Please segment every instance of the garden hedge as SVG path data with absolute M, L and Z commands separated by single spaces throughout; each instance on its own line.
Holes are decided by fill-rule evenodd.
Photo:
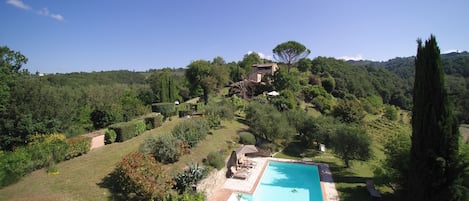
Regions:
M 125 123 L 121 123 L 115 124 L 110 126 L 109 129 L 114 130 L 116 134 L 116 142 L 123 142 L 135 137 L 136 131 L 136 127 L 134 123 L 130 122 L 123 122 Z
M 155 103 L 151 105 L 152 111 L 152 112 L 156 112 L 160 113 L 166 118 L 175 114 L 176 110 L 175 104 L 173 103 Z
M 128 140 L 143 133 L 146 129 L 146 125 L 144 121 L 145 120 L 134 120 L 134 121 L 118 123 L 119 124 L 114 124 L 109 127 L 109 129 L 114 130 L 116 134 L 116 142 L 123 142 Z
M 92 139 L 88 137 L 80 136 L 76 136 L 78 137 L 68 138 L 67 140 L 68 146 L 68 150 L 67 154 L 65 158 L 68 159 L 69 159 L 82 155 L 86 154 L 90 149 L 91 147 L 91 143 Z
M 163 117 L 160 115 L 156 113 L 153 113 L 149 115 L 145 117 L 144 116 L 144 121 L 148 130 L 160 127 L 161 126 L 163 121 Z

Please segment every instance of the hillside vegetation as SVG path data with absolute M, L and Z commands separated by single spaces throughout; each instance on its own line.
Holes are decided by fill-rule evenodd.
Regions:
M 410 113 L 412 104 L 414 58 L 398 58 L 383 62 L 359 61 L 352 62 L 323 57 L 307 58 L 310 50 L 293 40 L 275 47 L 275 54 L 283 55 L 284 63 L 278 63 L 279 69 L 264 75 L 260 83 L 247 80 L 254 69 L 253 64 L 272 63 L 255 53 L 246 54 L 240 62 L 225 62 L 221 56 L 211 60 L 195 60 L 183 69 L 153 69 L 145 72 L 118 71 L 40 75 L 31 74 L 20 67 L 28 60 L 22 55 L 3 46 L 1 51 L 12 53 L 2 55 L 0 76 L 5 79 L 0 84 L 0 185 L 0 200 L 87 200 L 178 199 L 187 196 L 195 200 L 202 200 L 203 194 L 186 191 L 206 175 L 208 169 L 224 167 L 223 160 L 240 140 L 257 146 L 263 155 L 278 153 L 276 157 L 312 160 L 330 163 L 341 200 L 363 200 L 368 197 L 363 184 L 368 179 L 373 179 L 386 200 L 396 198 L 401 186 L 397 185 L 410 149 Z M 469 122 L 469 100 L 468 53 L 443 55 L 446 80 L 455 114 L 461 122 Z M 73 143 L 76 136 L 101 129 L 106 131 L 108 145 L 90 152 L 86 150 L 74 159 L 62 157 Z M 296 48 L 298 55 L 293 60 L 283 53 Z M 317 151 L 322 143 L 328 150 L 325 154 Z M 41 160 L 27 163 L 28 158 L 35 158 L 37 152 Z M 148 116 L 152 112 L 162 113 L 158 118 Z M 274 90 L 279 95 L 267 95 Z

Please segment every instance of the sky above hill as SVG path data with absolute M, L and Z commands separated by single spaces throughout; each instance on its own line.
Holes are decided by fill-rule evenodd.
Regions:
M 83 72 L 122 69 L 144 71 L 153 68 L 170 67 L 174 68 L 185 67 L 192 61 L 200 59 L 210 60 L 217 56 L 221 56 L 227 61 L 238 61 L 250 51 L 258 52 L 265 57 L 272 58 L 272 50 L 276 45 L 289 40 L 298 41 L 311 50 L 310 58 L 322 56 L 350 59 L 365 59 L 381 61 L 393 58 L 416 55 L 416 38 L 427 39 L 431 33 L 435 35 L 442 52 L 458 50 L 469 50 L 469 1 L 465 0 L 442 1 L 438 0 L 397 0 L 387 1 L 365 0 L 293 0 L 289 1 L 271 0 L 238 0 L 234 1 L 212 0 L 141 0 L 137 1 L 121 0 L 81 0 L 71 1 L 49 0 L 1 0 L 0 7 L 0 46 L 4 45 L 27 56 L 30 60 L 25 66 L 31 73 L 38 72 L 48 73 Z

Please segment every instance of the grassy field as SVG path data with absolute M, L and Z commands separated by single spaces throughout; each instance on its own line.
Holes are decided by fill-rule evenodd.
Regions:
M 141 135 L 123 143 L 117 143 L 98 148 L 83 156 L 57 164 L 57 167 L 60 173 L 57 175 L 48 175 L 44 169 L 33 172 L 25 177 L 17 183 L 0 190 L 0 200 L 35 200 L 42 201 L 59 200 L 63 201 L 70 200 L 113 200 L 114 198 L 111 191 L 106 186 L 104 181 L 107 175 L 113 171 L 116 163 L 120 161 L 123 156 L 129 153 L 137 150 L 146 137 L 163 133 L 169 133 L 172 129 L 182 119 L 174 118 L 173 121 L 167 122 L 161 127 L 147 132 Z M 198 146 L 191 150 L 191 154 L 181 157 L 180 161 L 174 164 L 165 166 L 170 170 L 170 173 L 176 173 L 192 162 L 200 162 L 206 157 L 209 152 L 225 149 L 225 154 L 228 155 L 229 150 L 226 149 L 236 135 L 239 130 L 247 127 L 235 121 L 223 122 L 221 129 L 213 131 L 211 135 L 208 135 L 205 141 L 200 142 Z

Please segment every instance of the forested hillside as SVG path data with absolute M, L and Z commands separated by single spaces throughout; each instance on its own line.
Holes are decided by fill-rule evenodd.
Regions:
M 1 127 L 2 149 L 8 150 L 17 145 L 27 143 L 33 133 L 49 133 L 60 132 L 72 136 L 80 134 L 118 122 L 126 121 L 150 111 L 150 104 L 157 102 L 171 102 L 175 100 L 184 100 L 197 96 L 208 97 L 208 94 L 216 92 L 230 82 L 236 82 L 247 78 L 252 64 L 266 62 L 256 54 L 248 54 L 239 62 L 226 63 L 220 56 L 210 61 L 196 61 L 190 64 L 186 75 L 186 69 L 168 69 L 152 70 L 145 72 L 117 71 L 57 74 L 41 76 L 20 70 L 23 63 L 27 62 L 27 58 L 17 52 L 9 57 L 15 61 L 8 64 L 10 69 L 9 80 L 5 79 L 4 84 L 8 96 L 2 97 L 2 106 Z M 378 96 L 378 102 L 397 106 L 409 110 L 411 107 L 414 66 L 414 57 L 397 58 L 384 62 L 360 61 L 350 61 L 346 62 L 332 58 L 318 57 L 312 60 L 307 58 L 301 60 L 290 73 L 281 70 L 272 77 L 280 80 L 259 90 L 288 90 L 291 96 L 285 95 L 277 101 L 279 105 L 289 102 L 294 105 L 293 97 L 312 103 L 320 111 L 331 111 L 336 104 L 335 98 L 343 99 L 351 95 L 360 100 L 365 105 L 374 105 Z M 469 122 L 469 62 L 469 52 L 442 54 L 442 61 L 447 77 L 447 82 L 457 117 L 462 121 Z M 209 73 L 207 78 L 200 77 L 199 73 Z M 192 76 L 196 76 L 191 81 L 187 80 Z
M 360 61 L 350 62 L 327 57 L 306 58 L 310 51 L 300 43 L 290 41 L 277 45 L 273 52 L 281 62 L 274 64 L 255 53 L 246 54 L 241 61 L 226 62 L 222 57 L 216 57 L 211 60 L 195 60 L 182 69 L 151 69 L 145 72 L 117 71 L 41 75 L 30 73 L 21 66 L 27 62 L 27 57 L 6 47 L 0 47 L 0 160 L 4 166 L 0 168 L 0 186 L 10 185 L 31 171 L 45 167 L 53 171 L 56 163 L 71 157 L 63 157 L 66 149 L 70 154 L 78 135 L 105 128 L 108 143 L 125 141 L 151 128 L 141 118 L 153 111 L 162 113 L 161 121 L 170 120 L 177 114 L 184 116 L 194 112 L 203 116 L 182 127 L 175 126 L 171 137 L 145 140 L 147 151 L 142 159 L 152 152 L 156 160 L 162 162 L 158 146 L 159 141 L 167 143 L 172 149 L 161 152 L 164 156 L 170 152 L 196 147 L 198 142 L 204 139 L 209 129 L 219 128 L 222 120 L 232 120 L 236 116 L 250 128 L 243 135 L 239 135 L 241 142 L 254 144 L 267 154 L 278 152 L 291 157 L 304 157 L 308 152 L 315 153 L 319 145 L 323 144 L 332 149 L 335 158 L 340 158 L 346 168 L 351 168 L 354 160 L 369 161 L 376 153 L 382 167 L 376 169 L 376 178 L 381 178 L 381 184 L 392 186 L 402 175 L 395 176 L 396 171 L 400 171 L 400 161 L 406 159 L 410 143 L 409 135 L 406 129 L 409 119 L 407 111 L 413 108 L 414 57 L 398 58 L 383 62 Z M 469 69 L 469 55 L 465 53 L 445 55 L 442 62 L 446 73 L 446 82 L 455 113 L 460 121 L 469 121 Z M 199 102 L 176 104 L 200 96 Z M 372 174 L 372 165 L 366 164 L 366 175 Z M 170 162 L 175 162 L 182 153 L 174 153 Z M 406 130 L 397 134 L 385 130 L 402 129 Z M 253 64 L 265 64 L 260 72 Z M 75 157 L 87 152 L 89 147 L 82 152 L 72 155 Z M 344 185 L 339 183 L 339 190 L 344 190 Z M 114 137 L 108 133 L 109 129 L 114 131 Z M 39 157 L 31 164 L 26 162 Z M 250 79 L 259 76 L 263 79 Z M 297 55 L 285 54 L 293 52 Z M 269 93 L 275 91 L 277 95 Z
M 469 52 L 464 51 L 459 53 L 455 52 L 441 55 L 441 60 L 444 72 L 446 73 L 446 85 L 447 85 L 456 115 L 461 122 L 469 122 L 469 99 L 466 97 L 469 97 Z M 414 63 L 415 57 L 404 57 L 402 58 L 395 58 L 384 62 L 364 61 L 348 61 L 346 62 L 356 66 L 365 66 L 380 69 L 386 69 L 398 76 L 402 79 L 402 83 L 406 93 L 404 93 L 405 99 L 411 100 L 411 92 L 413 85 L 413 78 L 415 71 Z

